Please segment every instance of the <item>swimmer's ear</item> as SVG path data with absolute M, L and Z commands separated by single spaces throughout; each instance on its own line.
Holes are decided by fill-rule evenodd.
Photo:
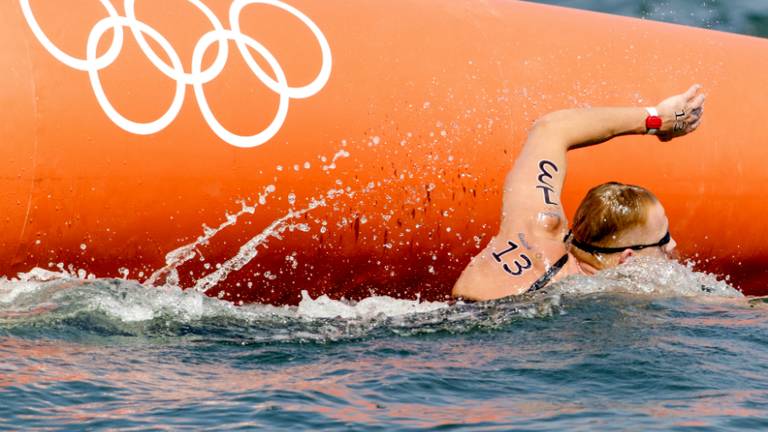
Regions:
M 630 257 L 634 256 L 634 251 L 631 249 L 625 249 L 625 250 L 621 252 L 621 254 L 619 258 L 619 264 L 623 264 L 627 261 L 628 261 Z

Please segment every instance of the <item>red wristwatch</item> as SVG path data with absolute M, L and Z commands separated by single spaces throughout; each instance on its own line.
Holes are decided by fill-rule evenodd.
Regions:
M 656 134 L 662 126 L 662 119 L 659 117 L 658 112 L 655 107 L 649 107 L 645 108 L 648 113 L 648 116 L 645 121 L 646 131 L 647 134 Z

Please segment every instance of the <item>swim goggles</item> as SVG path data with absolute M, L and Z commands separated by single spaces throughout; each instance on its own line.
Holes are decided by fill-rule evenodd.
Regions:
M 603 247 L 590 245 L 574 239 L 570 231 L 566 238 L 571 237 L 571 244 L 584 251 L 590 253 L 596 253 L 607 254 L 623 252 L 624 250 L 629 249 L 637 251 L 654 247 L 661 247 L 667 244 L 671 241 L 671 237 L 669 229 L 660 241 L 652 244 L 633 245 L 618 247 Z

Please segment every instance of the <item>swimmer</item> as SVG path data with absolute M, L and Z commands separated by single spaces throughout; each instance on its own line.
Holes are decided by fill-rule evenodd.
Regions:
M 482 252 L 473 258 L 454 286 L 452 296 L 475 301 L 489 300 L 538 290 L 552 282 L 573 274 L 592 275 L 603 269 L 618 266 L 637 256 L 674 259 L 676 243 L 670 234 L 669 222 L 661 203 L 651 192 L 641 187 L 614 182 L 599 185 L 590 190 L 577 209 L 571 230 L 565 216 L 560 200 L 566 173 L 566 153 L 570 150 L 600 144 L 620 135 L 641 134 L 654 134 L 663 142 L 694 132 L 700 124 L 705 96 L 697 84 L 684 93 L 667 98 L 656 107 L 642 108 L 590 108 L 562 110 L 545 115 L 535 123 L 522 150 L 504 183 L 502 218 L 499 231 Z

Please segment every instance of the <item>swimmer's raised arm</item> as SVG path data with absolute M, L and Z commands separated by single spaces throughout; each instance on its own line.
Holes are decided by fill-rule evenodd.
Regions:
M 552 268 L 559 269 L 567 262 L 568 255 L 564 237 L 568 229 L 560 199 L 566 172 L 566 154 L 568 150 L 600 143 L 620 135 L 646 133 L 646 120 L 648 113 L 644 107 L 628 108 L 591 108 L 557 111 L 543 117 L 535 123 L 523 148 L 506 179 L 504 186 L 502 219 L 499 233 L 491 239 L 484 249 L 470 261 L 453 288 L 453 296 L 474 300 L 486 300 L 524 293 L 530 289 L 546 285 L 552 276 Z M 699 126 L 703 109 L 704 95 L 699 94 L 699 86 L 693 86 L 685 93 L 668 98 L 656 107 L 661 121 L 657 135 L 663 142 L 691 132 Z
M 560 197 L 566 173 L 566 151 L 573 149 L 598 144 L 622 135 L 647 133 L 645 121 L 649 114 L 644 107 L 627 107 L 623 108 L 588 108 L 557 111 L 546 115 L 537 121 L 531 130 L 524 146 L 505 182 L 502 227 L 509 227 L 518 230 L 521 222 L 529 227 L 530 222 L 537 226 L 541 235 L 548 233 L 554 237 L 561 236 L 567 228 L 560 203 Z M 700 92 L 700 85 L 694 85 L 685 93 L 667 98 L 656 107 L 662 123 L 656 135 L 660 140 L 667 141 L 694 131 L 700 124 L 705 95 Z

